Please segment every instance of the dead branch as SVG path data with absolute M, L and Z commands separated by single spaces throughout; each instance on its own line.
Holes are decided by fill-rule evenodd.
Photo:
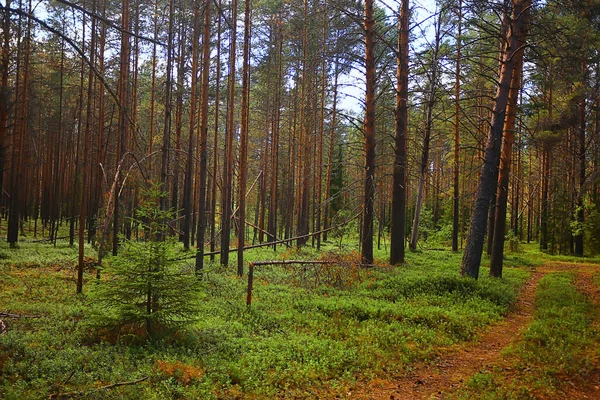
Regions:
M 296 264 L 317 265 L 322 265 L 335 264 L 335 261 L 322 261 L 300 260 L 272 260 L 270 261 L 259 261 L 251 263 L 255 266 L 274 265 L 285 265 Z
M 18 314 L 14 314 L 10 313 L 0 312 L 0 317 L 5 318 L 13 318 L 17 319 L 22 318 L 39 318 L 42 316 L 38 315 L 32 315 Z
M 49 395 L 49 399 L 56 399 L 71 398 L 81 396 L 95 392 L 111 389 L 122 386 L 137 384 L 146 380 L 150 377 L 147 376 L 136 380 L 111 384 L 87 391 L 82 391 L 63 393 L 58 393 Z

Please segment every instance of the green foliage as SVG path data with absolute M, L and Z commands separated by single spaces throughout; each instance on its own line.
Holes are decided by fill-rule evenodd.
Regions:
M 225 269 L 207 268 L 203 283 L 204 301 L 198 303 L 196 315 L 203 316 L 186 331 L 138 346 L 128 346 L 126 341 L 101 341 L 91 337 L 88 325 L 92 308 L 116 317 L 116 312 L 105 305 L 97 306 L 84 297 L 72 297 L 74 282 L 68 271 L 31 266 L 26 269 L 6 269 L 0 276 L 8 290 L 0 293 L 0 303 L 10 310 L 38 314 L 41 318 L 10 321 L 9 332 L 0 336 L 0 398 L 40 398 L 55 393 L 81 391 L 94 398 L 152 399 L 171 398 L 314 398 L 323 390 L 332 397 L 346 395 L 355 381 L 406 369 L 410 362 L 434 359 L 442 347 L 473 338 L 481 327 L 499 319 L 508 309 L 527 272 L 508 267 L 503 279 L 482 278 L 478 282 L 457 277 L 460 254 L 438 251 L 408 254 L 408 263 L 398 268 L 384 267 L 358 271 L 349 270 L 343 285 L 327 279 L 311 280 L 309 285 L 299 277 L 303 272 L 287 267 L 272 266 L 256 267 L 253 305 L 249 310 L 244 303 L 246 282 Z M 113 266 L 123 260 L 123 267 L 132 268 L 154 242 L 132 242 L 142 246 L 137 257 L 114 259 Z M 278 257 L 316 259 L 315 249 L 305 248 L 278 253 Z M 95 393 L 96 386 L 146 377 L 146 382 Z M 327 259 L 341 259 L 329 272 L 337 274 L 352 260 L 353 254 L 329 255 Z M 248 254 L 249 260 L 274 258 L 272 250 L 258 249 Z M 112 332 L 99 329 L 97 336 L 111 339 Z M 164 242 L 169 248 L 170 259 L 178 246 Z M 116 275 L 112 272 L 103 274 L 107 279 Z M 108 280 L 100 283 L 98 287 L 108 287 Z M 144 315 L 142 308 L 133 315 Z
M 167 227 L 166 222 L 172 217 L 171 212 L 161 211 L 158 204 L 160 193 L 157 187 L 153 187 L 144 193 L 137 215 L 138 221 L 145 233 L 145 241 L 127 241 L 118 257 L 112 259 L 107 270 L 107 278 L 92 289 L 92 298 L 97 306 L 96 321 L 99 325 L 126 328 L 136 336 L 153 337 L 165 330 L 192 323 L 198 319 L 198 302 L 200 294 L 200 285 L 190 266 L 181 266 L 176 260 L 174 249 L 176 241 L 172 238 L 165 238 Z

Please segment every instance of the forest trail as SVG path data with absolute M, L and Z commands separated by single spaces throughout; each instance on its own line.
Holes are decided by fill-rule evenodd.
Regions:
M 546 274 L 563 271 L 576 273 L 575 283 L 578 289 L 592 300 L 597 310 L 600 306 L 600 290 L 593 280 L 593 276 L 598 270 L 598 266 L 593 264 L 549 263 L 536 268 L 521 290 L 513 309 L 504 319 L 492 325 L 480 334 L 477 341 L 464 343 L 442 350 L 440 355 L 431 362 L 415 364 L 405 375 L 384 379 L 376 379 L 350 393 L 352 399 L 375 399 L 398 400 L 425 399 L 443 399 L 467 382 L 475 373 L 491 371 L 495 368 L 499 368 L 511 375 L 510 360 L 504 357 L 502 353 L 504 349 L 522 339 L 523 332 L 533 319 L 535 310 L 535 296 L 538 283 Z M 600 398 L 600 370 L 597 370 L 586 384 L 570 382 L 570 386 L 566 391 L 571 399 L 591 399 Z M 596 312 L 595 324 L 600 327 L 600 315 Z

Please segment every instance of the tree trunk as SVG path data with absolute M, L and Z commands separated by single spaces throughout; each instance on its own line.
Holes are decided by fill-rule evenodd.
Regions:
M 169 0 L 169 7 L 168 37 L 166 49 L 167 53 L 166 68 L 165 93 L 165 108 L 163 132 L 163 138 L 161 154 L 161 171 L 160 175 L 161 191 L 166 195 L 160 196 L 160 209 L 166 212 L 169 208 L 167 196 L 169 186 L 168 179 L 169 168 L 171 123 L 171 110 L 172 106 L 171 102 L 172 92 L 172 74 L 173 52 L 174 6 L 174 0 Z
M 2 49 L 2 57 L 0 63 L 0 151 L 0 200 L 2 199 L 4 186 L 3 187 L 4 169 L 6 161 L 6 140 L 8 128 L 9 108 L 9 96 L 10 90 L 8 85 L 9 69 L 10 45 L 11 38 L 10 25 L 10 12 L 11 0 L 6 0 L 3 16 Z
M 333 94 L 331 124 L 329 135 L 328 160 L 326 175 L 326 186 L 325 190 L 326 198 L 324 213 L 324 227 L 323 240 L 327 242 L 328 236 L 328 229 L 330 226 L 330 215 L 331 203 L 333 198 L 331 194 L 331 186 L 334 157 L 334 150 L 337 119 L 337 105 L 338 91 L 339 69 L 339 60 L 337 56 L 335 59 Z
M 577 155 L 579 163 L 579 178 L 576 202 L 575 218 L 577 223 L 577 232 L 573 235 L 574 245 L 574 255 L 581 257 L 584 255 L 584 231 L 583 227 L 584 219 L 584 188 L 586 177 L 586 101 L 585 94 L 581 94 L 579 109 L 578 147 Z M 581 64 L 582 79 L 585 83 L 586 77 L 586 65 L 584 60 Z
M 460 151 L 460 83 L 461 64 L 462 18 L 462 0 L 458 1 L 458 31 L 456 41 L 457 48 L 456 61 L 455 84 L 455 113 L 454 136 L 454 168 L 453 191 L 453 219 L 452 242 L 452 252 L 458 252 L 459 222 L 459 207 L 460 203 L 459 194 Z
M 527 21 L 514 28 L 521 27 L 521 31 L 517 31 L 512 34 L 517 34 L 517 46 L 520 50 L 514 55 L 515 61 L 515 65 L 512 78 L 504 125 L 504 133 L 500 161 L 500 167 L 496 199 L 494 231 L 493 234 L 490 270 L 490 276 L 495 277 L 502 277 L 504 247 L 506 228 L 506 220 L 508 197 L 509 178 L 512 161 L 512 150 L 515 138 L 515 124 L 517 109 L 517 105 L 521 84 L 525 39 L 525 29 L 527 29 Z M 523 14 L 520 18 L 527 18 L 527 14 Z
M 361 258 L 362 264 L 367 265 L 373 264 L 373 227 L 375 192 L 375 139 L 375 93 L 376 75 L 375 77 L 374 31 L 373 0 L 365 0 L 364 8 L 365 16 L 364 22 L 365 34 L 365 41 L 366 87 L 365 108 L 364 131 L 365 171 L 364 190 L 363 213 L 363 219 L 361 239 Z
M 198 44 L 200 36 L 200 28 L 199 24 L 200 16 L 200 8 L 196 1 L 194 7 L 193 22 L 192 45 L 192 64 L 190 94 L 190 109 L 186 166 L 184 182 L 183 205 L 183 209 L 184 217 L 182 229 L 184 250 L 189 250 L 192 213 L 191 201 L 193 184 L 193 169 L 194 165 L 193 161 L 196 126 L 196 99 L 198 90 L 197 86 L 198 66 Z
M 431 133 L 433 125 L 433 118 L 432 114 L 435 101 L 437 81 L 438 61 L 439 49 L 441 38 L 441 34 L 442 14 L 439 15 L 436 27 L 436 33 L 434 49 L 431 67 L 431 73 L 429 79 L 429 92 L 426 107 L 425 136 L 424 136 L 417 197 L 409 247 L 411 251 L 415 251 L 417 246 L 420 217 L 424 195 L 425 181 L 428 173 L 430 145 L 431 139 Z
M 218 11 L 217 15 L 218 21 L 217 25 L 216 64 L 215 93 L 215 105 L 213 141 L 213 172 L 211 193 L 210 224 L 210 228 L 211 238 L 210 243 L 211 261 L 214 261 L 214 255 L 216 243 L 216 215 L 217 193 L 218 150 L 219 115 L 220 105 L 221 57 L 221 0 L 218 1 Z
M 86 117 L 86 122 L 83 140 L 83 152 L 81 176 L 81 182 L 79 220 L 78 245 L 78 255 L 77 284 L 76 289 L 77 293 L 82 293 L 83 283 L 84 257 L 84 237 L 86 222 L 85 223 L 88 192 L 87 187 L 87 177 L 92 174 L 88 174 L 88 144 L 90 137 L 92 114 L 94 78 L 93 72 L 90 67 L 88 74 L 87 102 Z M 95 65 L 96 41 L 96 19 L 92 19 L 90 48 L 89 51 L 89 61 L 91 65 Z M 92 1 L 92 12 L 96 14 L 96 0 Z
M 245 239 L 246 193 L 247 183 L 249 122 L 250 72 L 250 30 L 251 21 L 250 16 L 251 4 L 251 0 L 245 0 L 244 33 L 243 63 L 242 80 L 241 126 L 240 141 L 239 176 L 239 217 L 238 240 L 237 263 L 237 272 L 240 277 L 243 275 L 244 267 L 244 261 L 243 252 L 245 244 Z
M 120 106 L 119 111 L 119 136 L 115 169 L 119 170 L 119 165 L 126 152 L 127 120 L 128 108 L 129 58 L 129 50 L 130 46 L 128 33 L 129 29 L 129 0 L 122 0 L 122 30 L 120 56 L 119 95 Z M 113 255 L 117 255 L 118 247 L 119 213 L 119 198 L 121 177 L 119 172 L 116 178 L 117 180 L 117 189 L 114 195 L 113 230 L 113 247 L 112 249 Z
M 198 228 L 196 241 L 197 245 L 196 260 L 195 268 L 197 275 L 203 269 L 204 257 L 204 246 L 206 227 L 207 170 L 208 144 L 208 114 L 209 92 L 210 58 L 210 39 L 211 1 L 205 2 L 205 11 L 203 31 L 203 55 L 202 78 L 201 121 L 200 135 L 199 178 Z
M 408 115 L 408 100 L 409 34 L 409 0 L 403 0 L 401 6 L 398 27 L 397 74 L 396 104 L 395 113 L 394 160 L 392 198 L 390 264 L 394 265 L 405 261 L 405 234 L 406 212 L 406 191 L 407 181 L 406 177 L 407 155 Z
M 229 253 L 231 226 L 232 202 L 233 162 L 234 116 L 235 94 L 235 67 L 237 32 L 237 0 L 233 0 L 231 11 L 231 27 L 228 84 L 227 119 L 227 126 L 225 136 L 225 150 L 223 162 L 224 171 L 223 176 L 222 201 L 221 240 L 221 265 L 226 266 L 229 262 Z
M 512 75 L 516 60 L 514 56 L 518 48 L 517 44 L 520 37 L 524 40 L 527 29 L 525 16 L 530 6 L 530 0 L 513 0 L 513 33 L 507 42 L 507 48 L 504 54 L 499 83 L 497 90 L 490 129 L 488 136 L 483 164 L 481 170 L 477 192 L 472 211 L 469 231 L 461 268 L 461 274 L 478 279 L 490 201 L 496 192 L 497 184 L 495 177 L 497 172 L 503 128 L 509 94 Z
M 274 242 L 277 240 L 277 226 L 278 184 L 279 172 L 278 174 L 279 164 L 279 144 L 281 111 L 281 96 L 283 77 L 283 33 L 282 24 L 278 24 L 276 30 L 276 35 L 275 46 L 276 44 L 277 75 L 274 104 L 273 108 L 274 112 L 272 124 L 271 163 L 270 196 L 269 201 L 268 224 L 267 230 L 269 234 L 268 240 Z M 273 244 L 273 250 L 276 250 L 276 244 Z M 278 18 L 282 18 L 281 13 Z

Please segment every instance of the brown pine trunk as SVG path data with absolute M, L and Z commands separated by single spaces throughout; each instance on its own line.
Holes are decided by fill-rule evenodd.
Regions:
M 6 0 L 2 23 L 3 28 L 2 37 L 2 57 L 0 63 L 0 151 L 0 194 L 2 194 L 4 187 L 3 183 L 4 173 L 4 169 L 6 162 L 6 140 L 8 128 L 9 108 L 9 96 L 10 90 L 8 85 L 9 69 L 10 43 L 11 39 L 10 22 L 10 14 L 9 9 L 11 5 L 11 0 Z
M 461 274 L 477 279 L 479 274 L 490 201 L 496 192 L 497 184 L 495 177 L 497 173 L 497 167 L 500 155 L 500 148 L 511 80 L 516 61 L 514 56 L 518 48 L 518 40 L 524 40 L 527 29 L 526 17 L 530 6 L 530 0 L 513 0 L 513 30 L 516 34 L 511 35 L 507 43 L 507 48 L 504 54 L 499 83 L 497 90 L 490 129 L 488 136 L 483 164 L 481 169 L 478 188 L 472 211 L 469 231 L 461 268 Z
M 154 5 L 154 11 L 153 24 L 154 28 L 152 58 L 151 90 L 150 97 L 150 114 L 148 146 L 148 150 L 147 154 L 151 155 L 154 150 L 154 145 L 155 113 L 156 76 L 157 62 L 157 49 L 158 29 L 158 0 L 155 0 Z M 150 178 L 154 176 L 153 161 L 153 157 L 151 156 L 148 163 L 149 174 Z
M 320 107 L 319 136 L 317 146 L 317 152 L 316 156 L 317 164 L 316 192 L 317 196 L 316 203 L 316 228 L 314 231 L 319 232 L 322 228 L 321 224 L 322 212 L 322 188 L 323 166 L 323 148 L 325 129 L 325 103 L 326 93 L 327 71 L 327 44 L 328 22 L 329 14 L 327 11 L 327 1 L 323 1 L 323 11 L 322 44 L 321 85 Z M 317 232 L 316 239 L 316 245 L 318 251 L 321 247 L 321 234 Z
M 218 20 L 217 27 L 217 41 L 216 45 L 217 49 L 216 58 L 215 98 L 214 130 L 213 135 L 213 172 L 211 193 L 210 218 L 210 230 L 211 236 L 210 243 L 211 261 L 214 261 L 214 256 L 216 245 L 216 216 L 217 194 L 217 182 L 218 160 L 218 141 L 220 104 L 221 58 L 221 0 L 218 1 L 218 11 L 217 15 Z
M 274 104 L 273 108 L 274 112 L 271 131 L 272 131 L 271 155 L 271 172 L 269 189 L 270 195 L 269 201 L 268 224 L 268 240 L 274 242 L 277 240 L 277 217 L 279 165 L 279 145 L 281 110 L 281 95 L 283 75 L 283 37 L 282 24 L 277 24 L 275 44 L 277 51 L 275 52 L 278 65 L 278 69 L 276 83 Z M 276 244 L 274 244 L 272 249 L 276 250 Z M 282 19 L 281 14 L 277 18 Z
M 206 226 L 207 170 L 207 159 L 208 153 L 207 149 L 208 141 L 208 110 L 210 51 L 210 34 L 211 6 L 210 1 L 206 1 L 205 6 L 205 14 L 203 30 L 203 55 L 202 78 L 201 120 L 200 137 L 199 148 L 200 146 L 199 183 L 198 223 L 197 235 L 196 239 L 197 247 L 195 266 L 197 275 L 203 269 L 204 257 L 204 246 Z
M 512 152 L 515 136 L 515 124 L 517 109 L 517 103 L 521 85 L 521 81 L 523 62 L 523 49 L 515 54 L 515 62 L 509 95 L 504 126 L 503 140 L 500 161 L 500 167 L 496 199 L 495 218 L 491 256 L 490 271 L 490 276 L 495 277 L 502 277 L 503 261 L 506 226 L 506 220 L 508 197 L 509 179 L 512 160 Z M 522 32 L 517 32 L 518 38 L 517 45 L 521 50 L 524 45 L 525 36 L 521 36 Z
M 93 108 L 93 98 L 94 76 L 93 72 L 90 67 L 88 74 L 86 121 L 83 139 L 83 151 L 81 177 L 80 199 L 79 220 L 78 245 L 78 255 L 77 284 L 76 289 L 77 293 L 82 293 L 83 283 L 84 257 L 84 236 L 86 224 L 86 212 L 88 192 L 87 187 L 87 177 L 92 175 L 88 173 L 88 144 L 91 132 L 91 124 Z M 91 65 L 95 65 L 96 39 L 96 19 L 92 19 L 91 34 L 91 39 L 89 53 L 89 61 Z M 96 14 L 96 0 L 92 1 L 92 12 Z
M 308 240 L 310 213 L 310 178 L 311 172 L 310 155 L 311 151 L 310 128 L 308 119 L 313 117 L 307 117 L 307 109 L 309 106 L 309 93 L 311 89 L 310 69 L 308 65 L 308 30 L 307 26 L 308 22 L 308 1 L 305 0 L 303 10 L 304 23 L 303 28 L 302 71 L 301 93 L 300 98 L 302 103 L 300 109 L 300 127 L 298 147 L 299 152 L 298 157 L 298 170 L 297 174 L 298 182 L 298 191 L 297 196 L 298 212 L 297 245 L 300 247 L 306 244 Z
M 183 197 L 183 208 L 184 218 L 182 228 L 182 237 L 184 249 L 189 251 L 192 213 L 191 201 L 193 182 L 193 169 L 194 165 L 193 161 L 196 126 L 196 101 L 198 89 L 197 86 L 198 64 L 198 44 L 200 36 L 200 29 L 199 22 L 200 8 L 196 1 L 194 7 L 193 22 L 192 45 L 192 62 L 190 94 L 190 108 L 188 138 L 188 143 Z
M 405 232 L 406 210 L 406 188 L 407 182 L 406 175 L 407 153 L 408 115 L 408 65 L 409 43 L 409 0 L 403 0 L 401 5 L 398 28 L 399 32 L 397 55 L 397 82 L 395 115 L 394 158 L 392 199 L 391 234 L 390 257 L 390 264 L 404 263 L 405 258 Z
M 129 0 L 122 0 L 122 27 L 120 58 L 119 93 L 118 95 L 120 104 L 119 113 L 119 135 L 115 170 L 119 170 L 119 165 L 126 152 L 127 132 L 128 98 L 129 70 L 129 55 L 130 47 L 128 29 L 129 31 Z M 115 257 L 118 251 L 119 212 L 121 174 L 119 173 L 116 178 L 117 182 L 117 190 L 114 196 L 113 227 L 113 245 L 112 252 Z
M 231 228 L 232 202 L 233 164 L 233 149 L 234 131 L 235 123 L 234 119 L 235 87 L 235 61 L 236 55 L 237 27 L 237 10 L 238 0 L 233 0 L 231 10 L 231 26 L 228 87 L 227 116 L 227 126 L 225 136 L 225 148 L 223 166 L 222 210 L 221 229 L 221 265 L 226 266 L 229 262 L 229 252 Z
M 250 55 L 250 21 L 251 0 L 245 0 L 244 33 L 243 65 L 242 78 L 241 128 L 240 137 L 239 172 L 239 189 L 238 193 L 239 201 L 239 218 L 238 239 L 237 262 L 237 272 L 240 277 L 243 275 L 244 267 L 244 259 L 243 252 L 245 244 L 246 230 L 245 222 L 246 210 L 246 191 L 247 185 L 248 151 L 249 110 L 250 84 L 250 63 L 249 59 Z
M 91 210 L 93 217 L 90 227 L 90 236 L 93 243 L 96 239 L 97 229 L 101 202 L 103 197 L 102 184 L 104 180 L 102 166 L 105 165 L 104 134 L 105 114 L 104 87 L 103 83 L 97 80 L 97 86 L 95 90 L 97 98 L 98 118 L 96 145 L 96 155 L 93 166 L 94 170 L 91 180 L 93 183 L 93 189 L 92 206 Z M 98 56 L 97 69 L 100 74 L 104 74 L 104 56 L 107 28 L 105 24 L 101 24 L 98 48 Z M 102 15 L 105 15 L 106 2 L 102 0 Z M 100 273 L 99 267 L 97 270 L 97 277 Z
M 337 105 L 338 91 L 339 69 L 339 60 L 336 56 L 334 71 L 334 79 L 332 109 L 331 125 L 329 135 L 328 160 L 326 175 L 326 186 L 325 191 L 326 199 L 324 213 L 324 227 L 323 240 L 328 241 L 328 229 L 330 226 L 330 212 L 332 199 L 331 192 L 331 183 L 333 167 L 335 137 L 337 120 Z
M 179 33 L 179 43 L 176 90 L 175 132 L 175 150 L 173 158 L 174 159 L 172 187 L 171 204 L 172 209 L 176 212 L 175 216 L 179 216 L 178 204 L 179 200 L 179 185 L 180 169 L 179 162 L 181 151 L 181 141 L 183 110 L 183 96 L 185 72 L 186 38 L 186 29 L 183 24 L 180 20 Z
M 586 175 L 586 102 L 585 93 L 580 98 L 579 111 L 578 146 L 576 154 L 579 162 L 579 178 L 576 202 L 575 218 L 578 228 L 577 232 L 573 235 L 574 247 L 574 255 L 583 257 L 584 253 L 584 233 L 583 229 L 584 217 L 584 204 L 583 200 Z M 584 60 L 581 64 L 581 71 L 584 82 L 586 77 L 586 65 Z
M 171 102 L 172 94 L 172 76 L 174 23 L 174 0 L 169 0 L 169 16 L 168 29 L 166 69 L 165 90 L 165 101 L 164 105 L 165 109 L 163 132 L 163 138 L 161 154 L 161 170 L 160 175 L 161 191 L 166 195 L 160 197 L 160 207 L 162 211 L 166 211 L 170 208 L 168 203 L 167 196 L 169 185 L 168 179 L 169 169 L 169 162 L 171 141 L 170 137 L 171 133 L 171 120 L 172 106 Z
M 457 47 L 455 81 L 455 113 L 454 136 L 454 168 L 453 191 L 453 219 L 452 242 L 452 251 L 457 252 L 459 247 L 458 245 L 459 229 L 459 209 L 460 205 L 459 196 L 459 183 L 460 161 L 460 84 L 461 62 L 462 18 L 462 0 L 458 1 L 458 31 L 456 41 Z
M 16 96 L 18 106 L 15 123 L 10 175 L 11 181 L 10 201 L 7 231 L 7 240 L 11 247 L 16 247 L 18 239 L 22 203 L 26 202 L 22 195 L 21 187 L 25 186 L 23 172 L 24 167 L 23 165 L 25 136 L 27 132 L 28 118 L 28 95 L 30 52 L 30 45 L 31 39 L 30 35 L 31 25 L 31 20 L 28 20 L 25 36 L 24 60 L 22 71 L 17 63 L 17 80 L 16 85 L 17 89 Z M 19 60 L 21 56 L 21 45 L 19 40 L 18 45 L 19 50 L 17 56 Z M 19 22 L 18 35 L 20 40 L 22 34 Z M 28 9 L 31 10 L 31 0 L 30 0 Z
M 363 218 L 361 240 L 361 261 L 363 265 L 373 265 L 373 227 L 375 192 L 375 117 L 375 88 L 376 78 L 375 74 L 374 37 L 374 29 L 373 0 L 365 0 L 364 8 L 365 16 L 364 22 L 365 34 L 365 44 L 366 86 L 365 109 L 364 132 L 365 170 L 364 187 Z
M 415 208 L 415 212 L 409 245 L 410 251 L 415 251 L 417 246 L 421 210 L 424 199 L 424 188 L 428 173 L 430 144 L 431 140 L 431 133 L 433 126 L 433 108 L 435 104 L 436 89 L 437 83 L 438 59 L 439 49 L 441 38 L 441 13 L 436 25 L 436 31 L 435 44 L 432 62 L 430 69 L 431 73 L 429 79 L 429 92 L 426 107 L 425 136 L 424 134 L 423 146 L 420 169 L 419 182 Z

